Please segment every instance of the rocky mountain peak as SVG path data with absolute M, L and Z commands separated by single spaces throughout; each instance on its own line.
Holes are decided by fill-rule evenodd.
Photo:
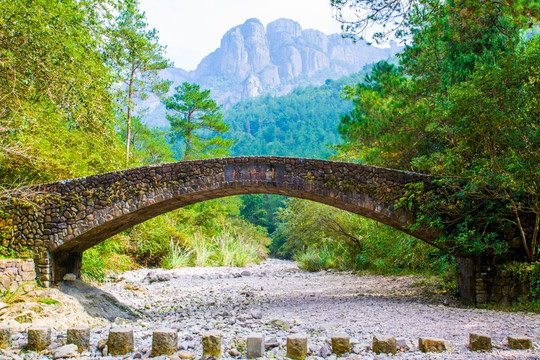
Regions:
M 285 94 L 300 86 L 321 84 L 328 79 L 335 79 L 361 70 L 364 65 L 388 58 L 402 49 L 394 44 L 389 48 L 383 49 L 371 46 L 362 41 L 354 43 L 350 39 L 346 39 L 337 34 L 327 35 L 317 30 L 303 29 L 298 22 L 288 19 L 279 19 L 269 23 L 266 27 L 257 19 L 251 18 L 227 31 L 222 38 L 220 47 L 204 58 L 194 71 L 187 72 L 181 69 L 167 69 L 162 72 L 162 76 L 173 81 L 175 86 L 185 81 L 197 83 L 203 88 L 210 89 L 213 98 L 227 107 L 241 100 L 267 93 Z M 153 112 L 159 105 L 146 104 Z

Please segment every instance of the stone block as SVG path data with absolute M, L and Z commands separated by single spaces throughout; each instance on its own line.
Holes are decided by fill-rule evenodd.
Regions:
M 372 342 L 372 350 L 377 354 L 385 353 L 388 354 L 395 354 L 397 351 L 397 344 L 396 340 L 393 336 L 387 335 L 374 335 Z
M 507 336 L 509 350 L 510 349 L 520 350 L 533 349 L 532 340 L 530 337 L 520 336 Z
M 287 349 L 286 356 L 292 359 L 297 360 L 303 360 L 307 355 L 307 334 L 295 334 L 287 337 Z
M 491 337 L 484 335 L 480 334 L 470 333 L 469 336 L 469 347 L 471 351 L 490 351 L 492 348 Z
M 331 339 L 332 347 L 332 352 L 337 355 L 341 355 L 350 352 L 350 338 L 348 334 L 344 333 L 340 333 L 332 335 Z
M 246 348 L 246 355 L 247 359 L 253 359 L 265 356 L 264 355 L 265 347 L 265 338 L 264 334 L 260 333 L 252 333 L 247 336 Z
M 21 277 L 23 281 L 31 281 L 35 280 L 36 276 L 36 273 L 33 271 L 29 271 L 31 272 L 23 272 Z
M 72 328 L 68 328 L 67 332 L 67 336 L 66 343 L 69 344 L 73 344 L 77 346 L 78 352 L 82 352 L 90 349 L 90 327 L 72 327 Z
M 39 352 L 49 347 L 51 343 L 52 330 L 51 327 L 32 327 L 28 329 L 28 341 L 27 350 Z
M 172 329 L 160 329 L 153 332 L 152 343 L 152 350 L 151 355 L 152 357 L 164 355 L 171 355 L 177 351 L 178 335 L 177 331 Z
M 441 352 L 446 351 L 446 347 L 445 340 L 441 339 L 440 339 L 419 338 L 418 342 L 420 351 L 425 352 Z
M 112 328 L 109 333 L 107 344 L 109 354 L 115 356 L 120 355 L 124 355 L 134 351 L 134 342 L 133 329 L 124 327 L 120 327 L 118 328 Z
M 0 326 L 0 349 L 8 349 L 11 347 L 12 341 L 12 328 L 8 326 Z
M 202 334 L 203 356 L 206 357 L 212 356 L 216 357 L 220 357 L 222 352 L 222 336 L 221 332 L 217 331 L 210 331 Z
M 26 260 L 22 265 L 22 270 L 25 272 L 33 272 L 35 267 L 34 262 L 33 260 Z

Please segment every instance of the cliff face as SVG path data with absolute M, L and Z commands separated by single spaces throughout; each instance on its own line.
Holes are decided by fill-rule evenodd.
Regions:
M 327 79 L 334 79 L 359 71 L 364 65 L 388 58 L 398 52 L 401 48 L 395 45 L 383 49 L 371 46 L 363 41 L 353 42 L 349 39 L 344 39 L 339 34 L 328 35 L 316 30 L 303 30 L 297 22 L 287 19 L 280 19 L 270 23 L 265 27 L 258 19 L 249 19 L 243 24 L 230 29 L 223 37 L 219 48 L 204 58 L 194 71 L 187 72 L 181 69 L 166 69 L 161 74 L 164 78 L 172 80 L 175 86 L 185 81 L 198 83 L 203 88 L 210 89 L 212 97 L 225 106 L 230 106 L 241 100 L 267 93 L 285 94 L 300 86 L 321 84 Z M 157 104 L 148 103 L 151 113 L 160 108 Z

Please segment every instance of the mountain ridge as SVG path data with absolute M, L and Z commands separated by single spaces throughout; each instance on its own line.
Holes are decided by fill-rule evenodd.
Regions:
M 227 109 L 240 101 L 266 94 L 279 95 L 286 94 L 301 86 L 314 85 L 321 85 L 328 79 L 336 79 L 360 71 L 364 65 L 389 58 L 402 49 L 393 42 L 389 48 L 379 48 L 372 46 L 361 40 L 354 42 L 337 34 L 327 35 L 317 30 L 303 28 L 295 21 L 282 18 L 269 23 L 266 27 L 257 19 L 251 18 L 227 31 L 222 38 L 220 46 L 201 61 L 195 70 L 187 71 L 180 68 L 170 68 L 161 71 L 160 77 L 172 81 L 174 87 L 184 82 L 197 83 L 204 89 L 210 89 L 211 97 Z M 142 119 L 151 126 L 167 126 L 164 109 L 155 96 L 143 102 L 141 106 L 149 108 L 149 113 Z

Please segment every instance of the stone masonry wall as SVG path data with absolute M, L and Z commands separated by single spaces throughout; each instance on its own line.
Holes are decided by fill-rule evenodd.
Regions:
M 478 275 L 476 283 L 477 291 L 476 299 L 478 304 L 485 303 L 497 303 L 505 305 L 514 305 L 520 302 L 528 301 L 531 294 L 531 282 L 533 277 L 539 278 L 538 268 L 531 264 L 523 264 L 512 263 L 508 264 L 497 264 L 490 266 L 477 266 Z M 515 268 L 519 265 L 519 271 Z
M 17 289 L 18 287 L 23 286 L 27 283 L 36 280 L 36 275 L 34 261 L 30 259 L 25 260 L 17 259 L 0 259 L 0 291 L 10 290 L 12 291 Z

